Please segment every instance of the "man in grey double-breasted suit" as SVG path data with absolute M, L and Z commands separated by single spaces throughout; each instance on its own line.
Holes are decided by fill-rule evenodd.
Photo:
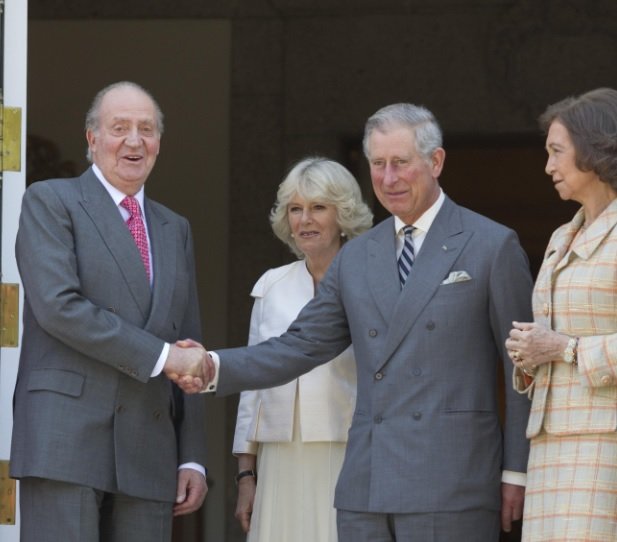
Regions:
M 108 86 L 98 94 L 86 119 L 87 138 L 93 166 L 78 178 L 34 182 L 24 196 L 16 247 L 17 260 L 25 291 L 23 342 L 15 394 L 14 425 L 10 465 L 11 475 L 20 479 L 21 542 L 87 542 L 91 541 L 170 542 L 173 515 L 186 514 L 200 507 L 206 494 L 203 403 L 197 396 L 185 397 L 171 382 L 183 376 L 204 377 L 205 350 L 197 348 L 180 349 L 172 343 L 181 338 L 201 336 L 191 232 L 187 220 L 144 196 L 143 187 L 159 152 L 163 117 L 157 104 L 146 91 L 134 83 L 124 82 Z M 131 212 L 124 208 L 126 196 L 136 207 Z M 138 227 L 135 239 L 128 225 Z
M 513 231 L 456 204 L 443 194 L 438 181 L 445 159 L 440 130 L 432 114 L 426 108 L 399 103 L 380 110 L 367 122 L 364 144 L 376 197 L 393 216 L 342 247 L 315 295 L 284 335 L 249 348 L 218 350 L 213 357 L 219 369 L 210 389 L 222 394 L 280 384 L 332 358 L 352 342 L 357 362 L 358 394 L 344 463 L 335 494 L 340 542 L 412 541 L 425 542 L 489 542 L 498 540 L 500 526 L 509 531 L 512 519 L 521 518 L 528 448 L 524 433 L 529 402 L 511 391 L 511 363 L 504 346 L 512 321 L 530 315 L 531 279 L 527 259 Z M 403 244 L 401 229 L 412 224 L 415 260 L 405 284 L 401 288 L 397 263 Z M 497 378 L 499 362 L 503 363 L 506 380 L 505 424 L 502 431 L 498 409 Z

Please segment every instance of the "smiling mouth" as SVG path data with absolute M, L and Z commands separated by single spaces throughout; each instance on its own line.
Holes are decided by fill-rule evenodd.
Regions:
M 123 157 L 130 162 L 137 162 L 143 158 L 140 156 L 132 155 L 131 155 Z
M 314 231 L 310 231 L 312 232 L 300 232 L 300 237 L 304 238 L 313 237 L 318 235 L 318 232 Z

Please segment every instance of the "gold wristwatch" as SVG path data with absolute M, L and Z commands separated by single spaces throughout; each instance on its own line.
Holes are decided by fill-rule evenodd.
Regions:
M 577 337 L 571 337 L 568 342 L 566 347 L 563 353 L 563 362 L 570 364 L 577 365 L 577 349 L 579 338 Z

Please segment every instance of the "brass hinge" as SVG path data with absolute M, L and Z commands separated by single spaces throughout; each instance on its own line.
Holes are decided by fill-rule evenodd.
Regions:
M 1 283 L 0 286 L 0 346 L 5 347 L 18 347 L 19 315 L 19 284 Z
M 2 460 L 0 463 L 0 525 L 15 525 L 16 509 L 16 481 L 9 477 L 9 460 Z
M 0 124 L 1 128 L 0 133 L 0 171 L 21 171 L 21 127 L 22 113 L 21 108 L 0 106 Z

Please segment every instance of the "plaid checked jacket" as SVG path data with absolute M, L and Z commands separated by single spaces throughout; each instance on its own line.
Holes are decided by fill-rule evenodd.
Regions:
M 587 229 L 576 236 L 584 221 L 583 208 L 579 210 L 571 222 L 558 228 L 550 239 L 533 293 L 533 308 L 535 321 L 561 333 L 580 337 L 578 348 L 578 366 L 564 363 L 551 363 L 540 366 L 533 382 L 526 389 L 519 368 L 514 371 L 514 386 L 520 393 L 528 393 L 533 400 L 526 435 L 531 438 L 537 435 L 543 427 L 550 434 L 575 434 L 612 432 L 617 429 L 617 202 L 615 199 Z

